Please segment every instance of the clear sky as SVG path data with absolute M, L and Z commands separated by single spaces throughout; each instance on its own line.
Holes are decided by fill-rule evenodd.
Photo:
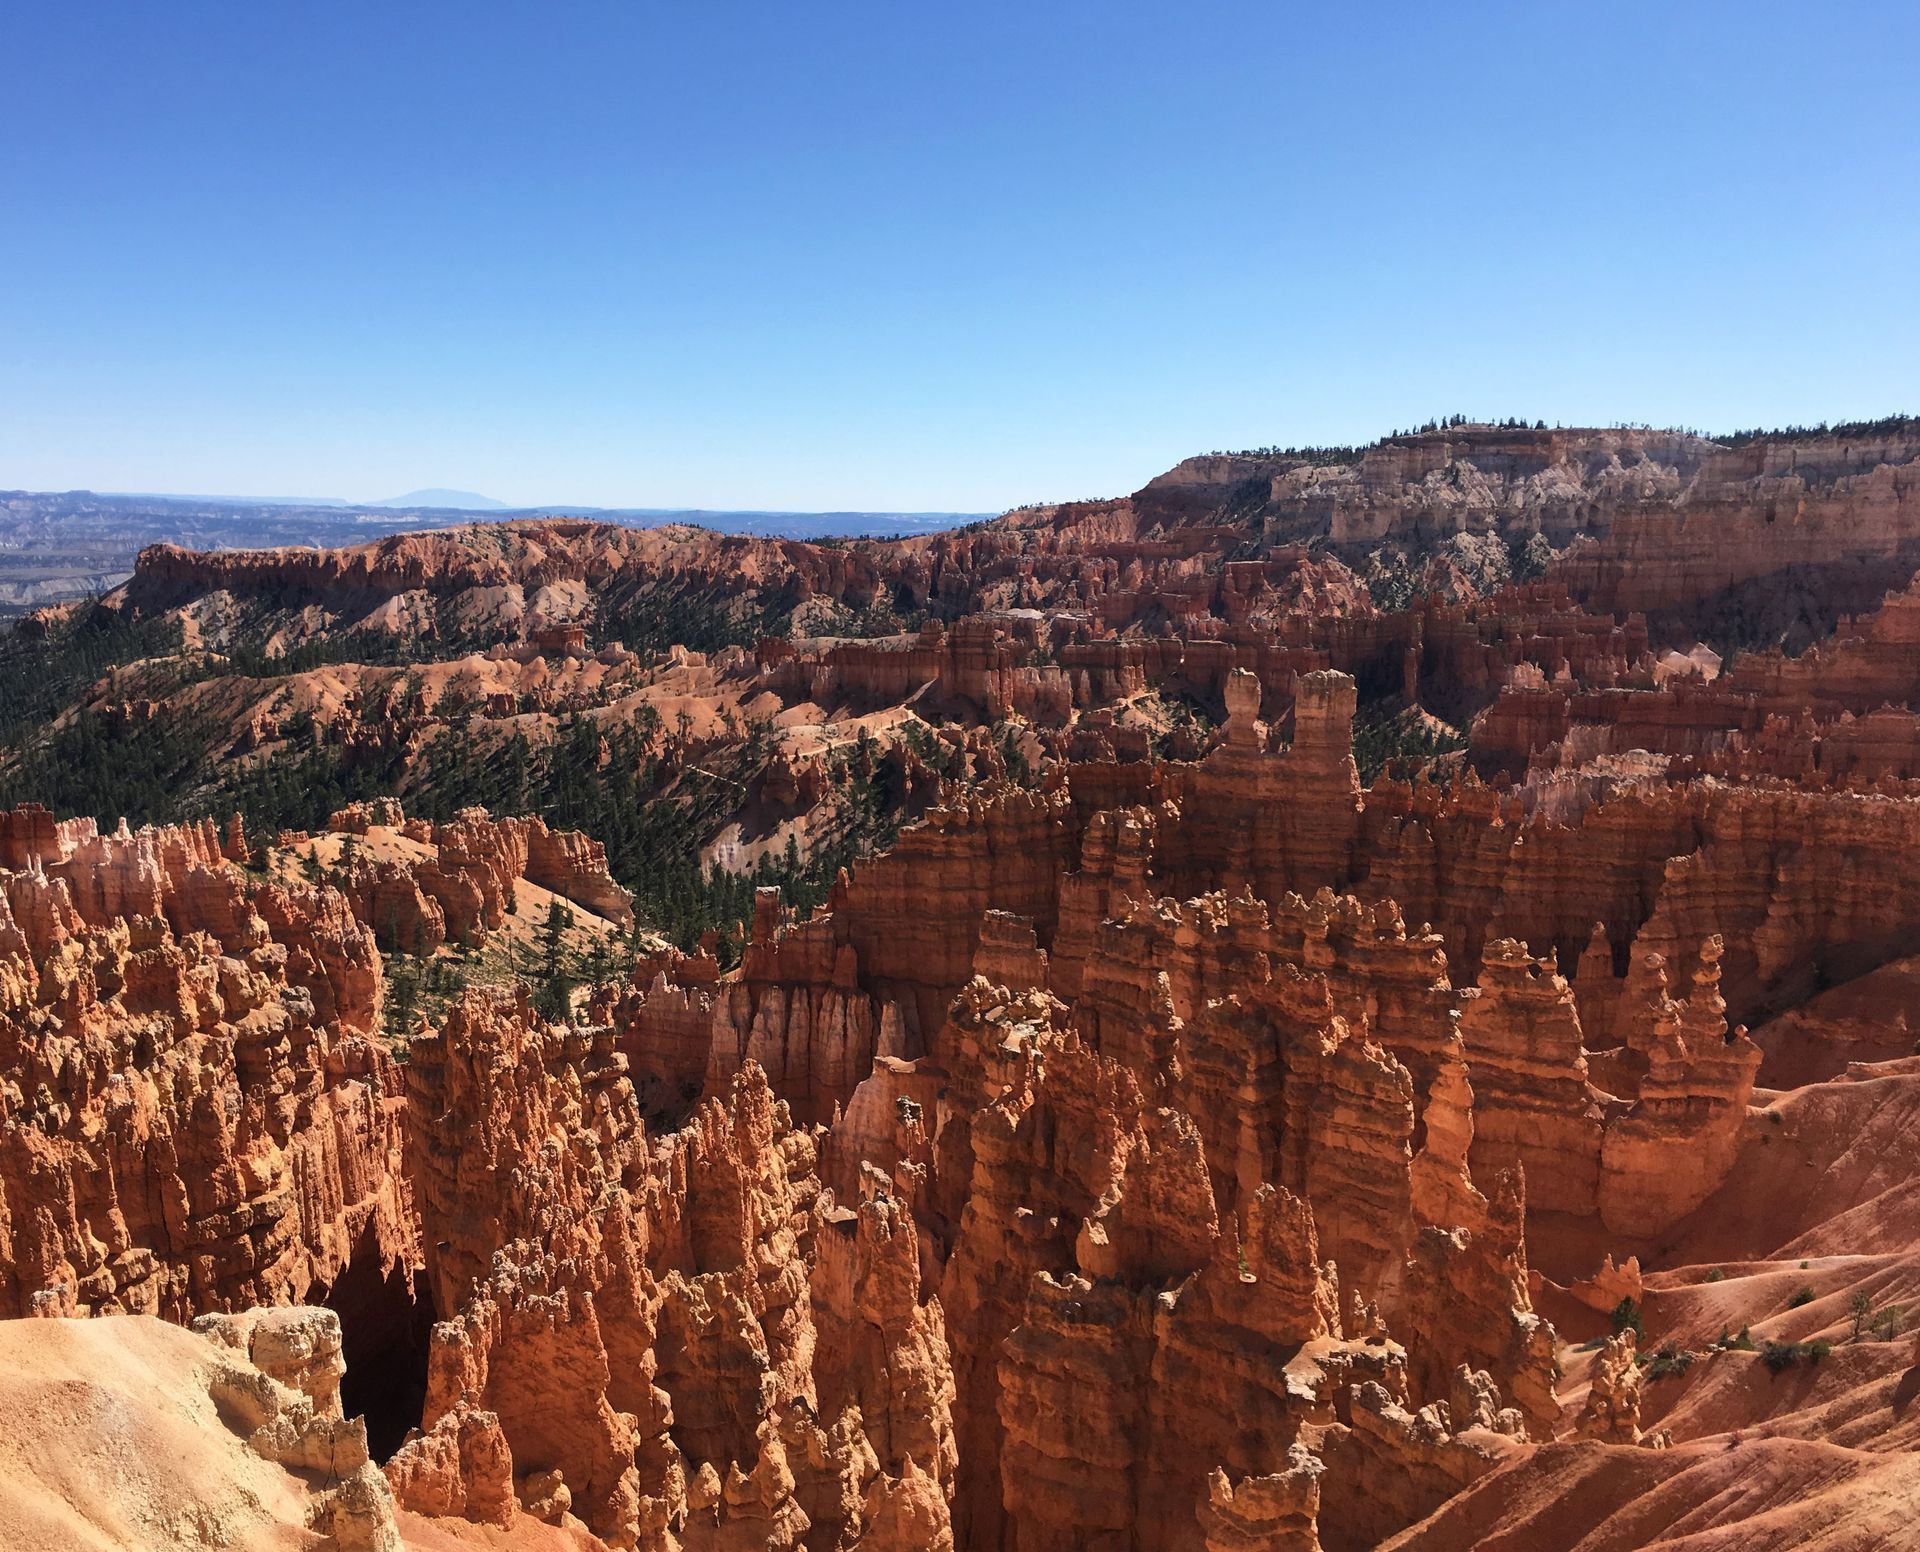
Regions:
M 1920 410 L 1920 5 L 1868 4 L 1351 5 L 743 0 L 361 3 L 9 0 L 0 14 L 0 487 L 323 495 L 365 500 L 438 484 L 528 503 L 967 510 L 1127 491 L 1187 453 L 1255 444 L 1360 439 L 1443 413 L 1728 427 Z

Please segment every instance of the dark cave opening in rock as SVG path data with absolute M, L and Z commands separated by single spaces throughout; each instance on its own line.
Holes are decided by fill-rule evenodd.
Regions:
M 365 1416 L 370 1455 L 383 1464 L 421 1421 L 426 1394 L 429 1342 L 435 1315 L 430 1288 L 424 1273 L 410 1280 L 398 1265 L 383 1275 L 380 1254 L 370 1234 L 364 1235 L 348 1265 L 322 1302 L 340 1316 L 346 1372 L 340 1388 L 346 1416 Z

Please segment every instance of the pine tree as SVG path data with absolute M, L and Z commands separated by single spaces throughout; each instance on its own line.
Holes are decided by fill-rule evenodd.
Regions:
M 534 1008 L 544 1017 L 555 1022 L 569 1021 L 572 1013 L 572 994 L 575 982 L 568 968 L 567 936 L 574 924 L 573 914 L 559 899 L 551 903 L 536 940 L 538 984 L 533 1001 Z
M 581 969 L 584 980 L 590 985 L 597 986 L 614 979 L 619 968 L 616 954 L 611 940 L 604 936 L 595 934 L 581 960 Z
M 566 953 L 566 938 L 574 924 L 573 912 L 557 898 L 552 901 L 540 928 L 536 943 L 539 954 L 542 973 L 548 977 L 560 972 Z
M 385 1012 L 386 1029 L 391 1038 L 402 1040 L 410 1037 L 419 1005 L 421 986 L 421 976 L 418 964 L 405 955 L 398 955 L 391 961 Z

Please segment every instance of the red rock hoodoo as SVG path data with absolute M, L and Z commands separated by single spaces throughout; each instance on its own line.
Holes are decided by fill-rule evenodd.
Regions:
M 468 716 L 587 750 L 626 720 L 646 729 L 638 758 L 694 772 L 658 800 L 713 819 L 700 862 L 737 869 L 838 837 L 864 802 L 909 822 L 795 913 L 764 887 L 738 935 L 651 939 L 627 852 L 541 819 L 376 798 L 281 846 L 330 857 L 319 882 L 264 861 L 239 822 L 101 830 L 32 805 L 0 815 L 0 1316 L 156 1317 L 125 1329 L 238 1439 L 223 1471 L 348 1461 L 312 1522 L 339 1547 L 473 1544 L 800 1552 L 1333 1552 L 1497 1546 L 1913 1546 L 1920 1487 L 1912 1323 L 1920 1310 L 1920 1053 L 1920 431 L 1721 445 L 1681 434 L 1468 427 L 1390 440 L 1340 461 L 1241 455 L 1191 460 L 1124 501 L 1042 509 L 925 540 L 829 547 L 561 522 L 413 535 L 346 552 L 148 553 L 112 609 L 228 630 L 213 597 L 292 599 L 287 638 L 365 628 L 370 598 L 445 623 L 512 595 Z M 395 1027 L 388 992 L 416 961 L 487 965 L 549 895 L 630 947 L 631 972 L 554 1005 L 507 973 L 483 977 Z M 711 654 L 616 650 L 566 600 L 712 586 L 818 627 Z M 349 703 L 316 683 L 314 748 L 425 737 L 372 666 Z M 760 761 L 735 795 L 702 759 L 741 747 Z M 234 694 L 246 739 L 275 740 L 265 699 Z

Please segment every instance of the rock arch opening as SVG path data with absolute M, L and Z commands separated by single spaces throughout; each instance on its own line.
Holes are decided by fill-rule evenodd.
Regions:
M 322 1302 L 340 1317 L 346 1371 L 340 1390 L 346 1416 L 365 1416 L 370 1455 L 384 1465 L 411 1430 L 420 1425 L 426 1396 L 429 1342 L 436 1316 L 429 1284 L 423 1273 L 409 1277 L 402 1266 L 383 1271 L 381 1254 L 370 1230 L 362 1236 L 349 1263 Z

